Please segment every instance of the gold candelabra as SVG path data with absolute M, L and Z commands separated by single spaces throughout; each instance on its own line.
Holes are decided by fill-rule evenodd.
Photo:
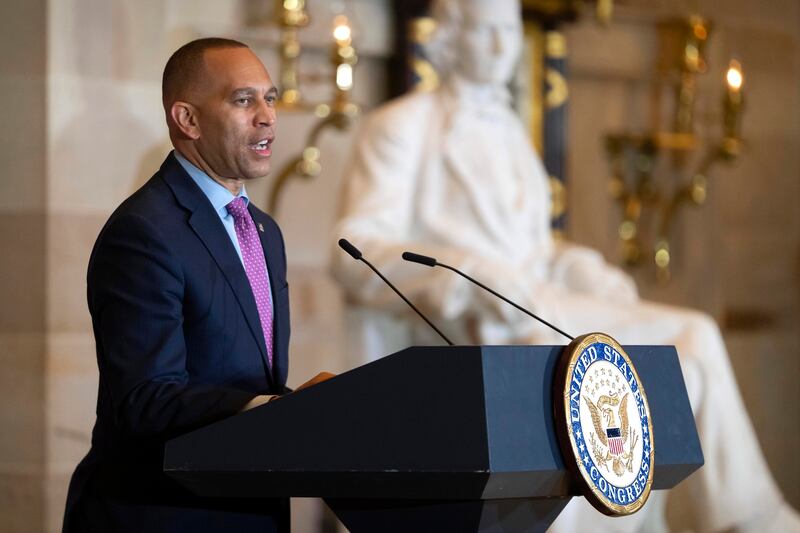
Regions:
M 359 106 L 351 101 L 351 94 L 354 87 L 354 68 L 358 60 L 352 37 L 352 27 L 348 18 L 341 14 L 333 18 L 332 44 L 330 56 L 334 74 L 332 80 L 334 95 L 330 102 L 312 103 L 305 100 L 301 88 L 300 64 L 302 53 L 300 30 L 309 24 L 309 19 L 305 0 L 277 0 L 276 19 L 281 29 L 281 64 L 279 109 L 289 111 L 313 112 L 320 120 L 312 127 L 303 149 L 278 172 L 270 190 L 268 202 L 270 212 L 275 215 L 280 197 L 290 179 L 295 176 L 307 179 L 317 176 L 322 171 L 321 152 L 318 146 L 318 140 L 322 132 L 330 128 L 345 130 L 359 113 Z
M 707 198 L 709 173 L 718 162 L 735 160 L 741 149 L 740 125 L 744 102 L 742 87 L 744 81 L 741 64 L 732 59 L 726 74 L 722 111 L 722 138 L 704 143 L 694 134 L 697 76 L 707 70 L 704 52 L 710 31 L 710 22 L 700 17 L 694 16 L 678 24 L 681 46 L 679 73 L 674 83 L 675 93 L 673 126 L 671 131 L 656 130 L 644 134 L 620 133 L 606 135 L 606 150 L 611 164 L 610 193 L 622 210 L 622 221 L 618 228 L 623 261 L 630 266 L 639 264 L 647 252 L 651 250 L 658 280 L 663 283 L 670 281 L 672 255 L 670 233 L 677 216 L 684 206 L 702 206 Z M 656 174 L 657 161 L 664 155 L 671 156 L 672 169 L 677 181 L 669 190 Z M 655 235 L 652 247 L 646 247 L 642 226 L 644 213 L 652 211 L 655 219 Z

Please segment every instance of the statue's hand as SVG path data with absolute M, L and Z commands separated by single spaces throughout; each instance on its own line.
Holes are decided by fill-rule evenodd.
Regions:
M 564 283 L 569 290 L 588 294 L 599 297 L 612 299 L 616 301 L 633 302 L 638 301 L 638 291 L 632 278 L 626 273 L 617 267 L 601 261 L 574 261 L 565 272 Z
M 617 267 L 612 265 L 604 265 L 607 272 L 605 273 L 606 281 L 603 296 L 631 303 L 638 300 L 638 291 L 635 283 L 632 277 Z

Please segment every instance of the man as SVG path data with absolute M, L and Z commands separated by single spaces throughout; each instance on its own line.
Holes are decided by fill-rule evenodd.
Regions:
M 498 299 L 444 269 L 425 269 L 401 261 L 404 249 L 432 256 L 467 272 L 574 335 L 603 330 L 626 344 L 673 344 L 677 345 L 707 464 L 688 480 L 699 512 L 698 530 L 731 528 L 780 531 L 798 529 L 797 515 L 786 505 L 769 472 L 740 397 L 720 333 L 712 319 L 696 312 L 640 301 L 632 280 L 589 249 L 552 241 L 549 224 L 550 202 L 545 171 L 531 148 L 523 126 L 511 108 L 507 87 L 519 57 L 522 33 L 519 1 L 441 0 L 433 5 L 439 29 L 428 50 L 443 82 L 434 92 L 407 95 L 382 107 L 365 120 L 346 181 L 338 235 L 349 239 L 457 342 L 488 344 L 542 344 L 567 342 Z M 381 331 L 390 331 L 395 346 L 375 346 L 376 308 L 402 314 L 404 306 L 366 269 L 353 268 L 349 258 L 335 250 L 333 268 L 352 300 L 367 309 L 363 340 L 373 344 L 372 357 L 382 356 L 403 345 L 397 341 L 403 326 L 414 331 L 404 344 L 440 343 L 422 323 L 379 317 Z M 657 527 L 652 511 L 664 500 L 653 496 L 645 512 L 623 519 L 604 518 L 581 500 L 572 501 L 553 526 L 553 531 L 628 530 Z
M 288 500 L 228 501 L 197 498 L 161 473 L 164 443 L 167 439 L 266 402 L 287 392 L 289 304 L 284 243 L 276 222 L 249 202 L 245 183 L 268 174 L 276 128 L 276 90 L 263 64 L 247 46 L 235 41 L 211 38 L 190 42 L 172 54 L 163 72 L 163 102 L 173 150 L 155 175 L 113 213 L 97 239 L 88 268 L 88 303 L 94 330 L 100 376 L 96 419 L 90 451 L 73 474 L 66 507 L 64 532 L 289 531 Z

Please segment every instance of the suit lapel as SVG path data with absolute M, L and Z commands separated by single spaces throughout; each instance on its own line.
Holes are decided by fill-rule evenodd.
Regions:
M 246 273 L 227 232 L 215 211 L 202 192 L 192 181 L 174 157 L 170 155 L 162 167 L 164 179 L 172 189 L 179 203 L 192 212 L 188 222 L 190 226 L 205 246 L 224 276 L 235 295 L 249 327 L 258 345 L 265 368 L 268 368 L 265 341 L 255 300 Z M 272 381 L 272 376 L 267 377 Z

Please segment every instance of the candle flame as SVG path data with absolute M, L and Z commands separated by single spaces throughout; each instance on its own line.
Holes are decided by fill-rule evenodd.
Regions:
M 348 19 L 343 16 L 337 16 L 334 21 L 335 27 L 333 31 L 333 35 L 334 39 L 338 42 L 344 43 L 348 43 L 351 38 L 351 30 Z
M 353 85 L 353 70 L 351 65 L 347 64 L 342 64 L 337 67 L 336 74 L 336 81 L 337 87 L 341 90 L 346 91 L 352 89 Z
M 740 90 L 743 84 L 743 75 L 740 63 L 735 60 L 731 60 L 729 68 L 726 74 L 726 80 L 728 85 L 731 90 L 736 91 Z

